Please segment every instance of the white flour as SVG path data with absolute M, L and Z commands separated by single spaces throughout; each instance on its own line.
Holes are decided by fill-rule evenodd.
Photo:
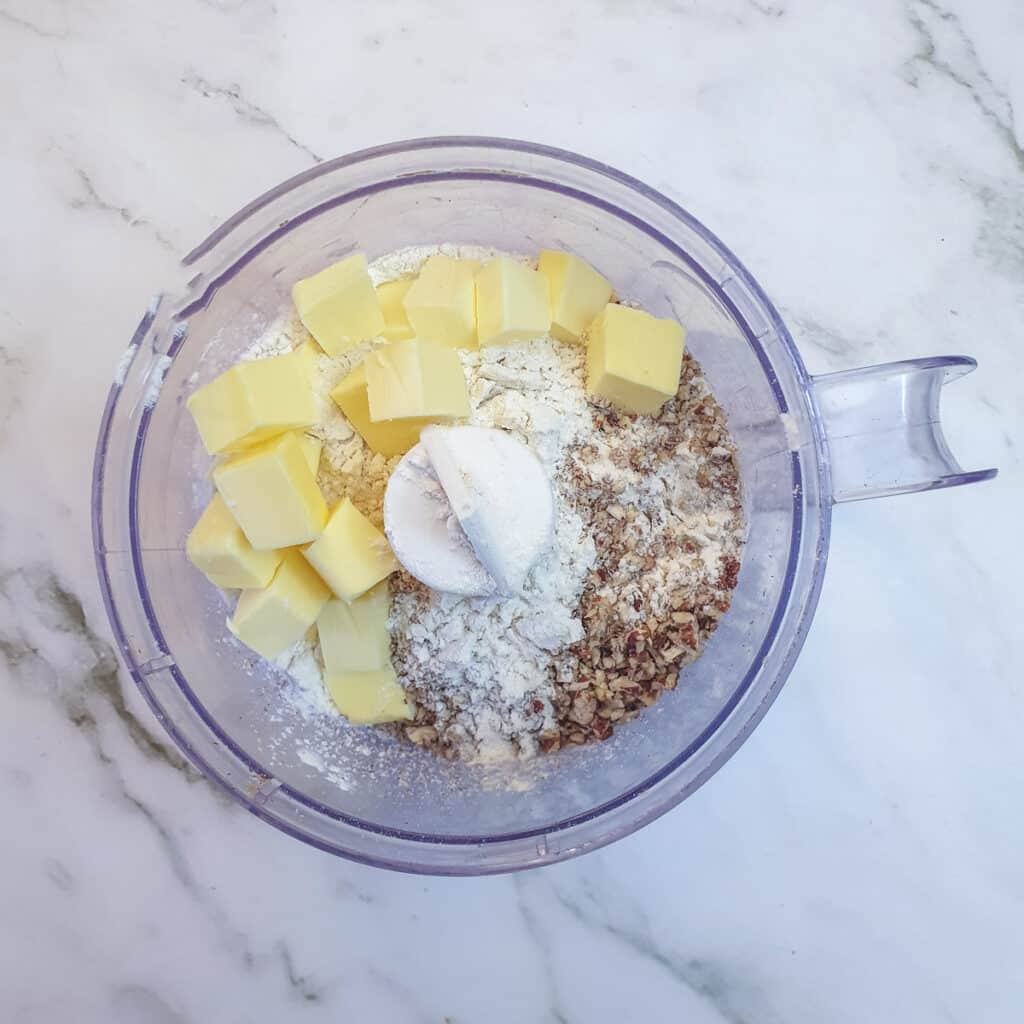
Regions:
M 407 633 L 409 640 L 403 667 L 404 682 L 415 686 L 421 703 L 435 714 L 438 730 L 447 732 L 465 759 L 485 761 L 535 752 L 533 734 L 554 727 L 552 700 L 558 651 L 583 638 L 583 627 L 577 615 L 578 598 L 595 554 L 593 543 L 584 533 L 579 517 L 560 501 L 553 545 L 528 577 L 522 596 L 510 598 L 464 598 L 432 592 L 424 605 L 415 595 L 397 594 L 392 619 L 395 628 Z
M 455 258 L 472 259 L 484 262 L 499 256 L 506 256 L 527 263 L 533 263 L 533 258 L 524 254 L 512 254 L 487 247 L 468 245 L 443 244 L 431 246 L 413 246 L 404 248 L 379 258 L 370 263 L 368 269 L 372 282 L 376 285 L 418 273 L 424 262 L 432 255 L 441 254 Z
M 129 345 L 123 353 L 119 361 L 116 369 L 113 383 L 115 387 L 119 388 L 123 386 L 129 369 L 139 348 L 139 343 L 136 342 Z
M 452 593 L 471 595 L 493 594 L 498 591 L 497 584 L 478 558 L 468 537 L 462 528 L 423 445 L 418 443 L 400 461 L 388 482 L 384 505 L 385 532 L 400 563 L 415 577 L 429 586 Z
M 520 593 L 526 577 L 537 558 L 549 548 L 553 534 L 554 502 L 548 473 L 536 455 L 508 431 L 475 425 L 433 426 L 424 427 L 415 454 L 421 451 L 433 472 L 426 490 L 408 493 L 399 488 L 401 467 L 411 460 L 405 459 L 389 483 L 385 504 L 385 524 L 390 538 L 393 532 L 426 563 L 430 576 L 412 573 L 438 590 L 477 596 L 501 594 L 507 596 Z M 449 536 L 454 529 L 471 544 L 472 555 L 487 579 L 487 586 L 473 590 L 446 584 L 446 569 L 452 562 L 452 547 Z M 441 516 L 446 520 L 442 532 L 429 515 L 432 494 L 438 484 L 445 501 Z M 408 561 L 398 558 L 409 569 Z M 423 515 L 426 500 L 428 515 Z
M 143 401 L 144 408 L 149 409 L 155 406 L 161 392 L 166 374 L 172 363 L 172 358 L 166 355 L 160 355 L 155 361 L 151 370 Z

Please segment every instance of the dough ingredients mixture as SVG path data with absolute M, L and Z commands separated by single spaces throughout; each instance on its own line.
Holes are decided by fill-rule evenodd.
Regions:
M 367 265 L 358 253 L 295 285 L 295 308 L 253 343 L 242 362 L 193 394 L 189 405 L 214 464 L 215 495 L 189 538 L 188 556 L 218 587 L 242 590 L 228 625 L 236 636 L 291 676 L 281 693 L 311 715 L 343 715 L 449 757 L 489 763 L 603 739 L 677 685 L 682 667 L 697 658 L 728 606 L 738 576 L 744 531 L 738 471 L 724 415 L 685 346 L 682 327 L 614 300 L 609 282 L 577 257 L 546 251 L 538 261 L 466 247 L 440 246 L 402 250 Z

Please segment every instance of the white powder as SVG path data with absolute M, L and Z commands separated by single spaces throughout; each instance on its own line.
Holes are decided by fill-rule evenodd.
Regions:
M 290 674 L 295 685 L 289 692 L 290 701 L 306 718 L 321 715 L 333 715 L 337 713 L 323 684 L 323 667 L 318 644 L 312 629 L 303 640 L 274 659 L 274 666 Z
M 472 411 L 469 422 L 508 430 L 533 449 L 554 481 L 568 447 L 580 442 L 590 428 L 590 411 L 584 390 L 584 351 L 582 346 L 566 344 L 547 336 L 525 344 L 461 352 L 470 392 Z
M 242 355 L 241 359 L 260 359 L 285 354 L 300 346 L 311 337 L 296 313 L 289 311 L 278 318 L 264 332 Z
M 779 418 L 784 431 L 788 447 L 790 451 L 800 451 L 801 443 L 799 429 L 792 414 L 788 413 L 781 413 Z
M 429 461 L 448 504 L 448 515 L 455 520 L 489 578 L 487 587 L 471 590 L 435 584 L 433 588 L 470 595 L 518 594 L 533 563 L 550 545 L 553 529 L 554 505 L 550 480 L 538 457 L 508 431 L 474 425 L 444 426 L 433 425 L 423 429 L 419 446 Z M 406 537 L 427 558 L 433 557 L 432 576 L 442 575 L 450 555 L 450 545 L 430 546 L 431 532 L 423 529 L 423 515 L 418 513 L 416 521 L 406 523 Z M 390 522 L 389 511 L 401 507 L 394 501 L 396 478 L 392 478 L 385 501 L 385 521 L 390 537 L 400 519 Z
M 144 408 L 151 409 L 156 403 L 160 395 L 166 374 L 172 362 L 171 356 L 161 355 L 155 360 L 143 399 Z
M 388 481 L 384 505 L 385 532 L 399 561 L 409 572 L 426 585 L 452 593 L 468 595 L 494 594 L 498 586 L 478 558 L 452 507 L 423 445 L 418 443 L 401 460 Z
M 526 254 L 510 253 L 487 247 L 471 245 L 442 244 L 429 246 L 413 246 L 404 248 L 385 255 L 371 262 L 368 268 L 371 279 L 375 285 L 417 274 L 426 260 L 433 255 L 442 254 L 453 258 L 472 259 L 484 262 L 501 255 L 526 263 L 535 263 L 534 258 Z
M 314 769 L 320 774 L 327 778 L 336 786 L 343 791 L 350 791 L 355 787 L 349 775 L 342 771 L 337 763 L 333 761 L 326 761 L 321 752 L 304 747 L 298 747 L 297 755 L 300 762 Z
M 129 369 L 139 348 L 139 343 L 129 344 L 123 353 L 119 361 L 116 369 L 113 383 L 115 387 L 121 388 L 124 383 Z
M 534 735 L 554 726 L 552 701 L 559 651 L 583 638 L 583 627 L 576 613 L 580 594 L 596 552 L 577 515 L 559 500 L 553 545 L 529 575 L 522 596 L 510 598 L 465 598 L 433 592 L 425 600 L 406 593 L 395 597 L 392 623 L 409 638 L 402 665 L 404 681 L 415 688 L 422 704 L 435 714 L 439 730 L 446 732 L 465 759 L 491 761 L 501 757 L 535 753 Z

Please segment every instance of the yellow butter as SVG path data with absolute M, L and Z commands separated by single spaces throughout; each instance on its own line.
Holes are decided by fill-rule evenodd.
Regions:
M 455 348 L 477 349 L 474 277 L 480 268 L 478 261 L 453 258 L 437 253 L 426 260 L 419 274 L 404 296 L 403 304 L 415 336 Z
M 468 416 L 470 411 L 468 391 L 460 357 L 454 349 L 423 339 L 408 339 L 387 345 L 368 354 L 364 362 L 370 415 L 372 421 L 418 418 L 438 418 L 445 419 Z
M 407 292 L 413 283 L 414 278 L 402 278 L 376 286 L 376 292 L 385 323 L 382 335 L 390 341 L 400 340 L 413 337 L 415 333 L 409 321 L 403 302 Z
M 329 694 L 341 713 L 354 724 L 365 725 L 412 720 L 414 712 L 391 666 L 379 669 L 359 672 L 325 672 L 325 684 Z
M 292 289 L 293 302 L 303 323 L 327 354 L 337 356 L 361 342 L 380 335 L 386 325 L 368 270 L 365 255 L 356 253 L 307 278 L 296 282 Z
M 317 540 L 303 550 L 304 556 L 337 596 L 347 601 L 353 601 L 399 567 L 386 538 L 346 497 L 332 511 L 326 525 Z
M 304 458 L 315 480 L 318 474 L 320 458 L 322 453 L 323 443 L 321 439 L 305 433 L 297 433 L 297 439 Z
M 341 409 L 353 427 L 373 451 L 388 457 L 405 453 L 418 442 L 422 427 L 434 421 L 428 418 L 411 418 L 374 423 L 370 417 L 366 370 L 362 364 L 349 373 L 331 393 L 331 397 Z
M 476 277 L 476 295 L 477 327 L 480 346 L 504 344 L 527 341 L 548 333 L 551 325 L 551 312 L 547 280 L 544 275 L 517 261 L 500 256 L 486 265 Z
M 685 337 L 682 326 L 673 320 L 656 318 L 645 312 L 616 304 L 609 304 L 587 330 L 587 391 L 633 413 L 654 413 L 678 391 Z
M 318 473 L 320 456 L 322 451 L 323 443 L 320 439 L 304 432 L 296 432 L 296 437 L 299 443 L 306 461 L 315 478 Z M 231 454 L 215 456 L 208 473 L 208 479 L 213 480 L 213 473 L 219 465 L 233 457 Z
M 187 403 L 206 449 L 211 454 L 240 450 L 290 430 L 307 427 L 317 421 L 318 415 L 309 377 L 308 360 L 299 350 L 284 355 L 240 362 L 192 394 Z
M 324 607 L 317 622 L 318 632 L 324 664 L 328 672 L 367 671 L 389 667 L 391 649 L 388 622 L 390 600 L 388 584 L 384 581 L 374 587 L 361 597 L 351 602 L 338 599 L 331 599 Z
M 189 560 L 217 586 L 226 589 L 260 588 L 268 585 L 285 553 L 279 550 L 258 551 L 253 549 L 219 494 L 215 494 L 187 538 L 186 553 Z
M 243 591 L 228 626 L 236 637 L 265 658 L 272 659 L 300 640 L 317 619 L 330 596 L 329 589 L 297 550 L 285 553 L 280 566 L 267 587 Z
M 306 373 L 311 387 L 314 383 L 320 359 L 323 358 L 324 352 L 316 341 L 312 339 L 308 339 L 299 345 L 291 354 L 295 355 Z
M 251 545 L 259 551 L 312 542 L 319 536 L 327 519 L 327 507 L 297 434 L 289 433 L 225 461 L 213 469 L 214 484 Z
M 612 288 L 609 282 L 591 266 L 579 257 L 558 251 L 545 250 L 540 253 L 538 268 L 548 281 L 552 315 L 550 334 L 562 341 L 578 341 L 585 330 L 600 313 L 611 298 Z

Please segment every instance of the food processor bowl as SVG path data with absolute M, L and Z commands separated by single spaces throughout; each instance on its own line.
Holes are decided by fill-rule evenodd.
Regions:
M 942 437 L 938 416 L 940 387 L 975 364 L 962 357 L 921 360 L 810 378 L 775 307 L 731 252 L 685 210 L 635 179 L 577 155 L 521 142 L 482 138 L 439 138 L 389 145 L 327 162 L 275 188 L 237 213 L 183 260 L 182 280 L 150 305 L 125 354 L 104 410 L 95 459 L 92 502 L 95 556 L 105 604 L 120 653 L 145 699 L 174 741 L 200 770 L 258 817 L 321 849 L 370 864 L 431 874 L 475 874 L 520 869 L 561 860 L 614 841 L 659 816 L 697 789 L 736 751 L 778 694 L 802 645 L 823 583 L 833 502 L 984 480 L 996 471 L 962 473 Z M 528 253 L 551 247 L 580 254 L 609 277 L 619 294 L 686 325 L 688 345 L 727 416 L 738 451 L 748 535 L 733 604 L 697 661 L 683 668 L 678 687 L 607 740 L 504 766 L 467 765 L 334 718 L 310 718 L 285 697 L 286 677 L 229 637 L 226 598 L 185 560 L 185 538 L 210 494 L 206 457 L 184 402 L 191 392 L 229 366 L 289 307 L 291 283 L 356 250 L 373 259 L 401 247 L 443 243 L 470 244 Z

